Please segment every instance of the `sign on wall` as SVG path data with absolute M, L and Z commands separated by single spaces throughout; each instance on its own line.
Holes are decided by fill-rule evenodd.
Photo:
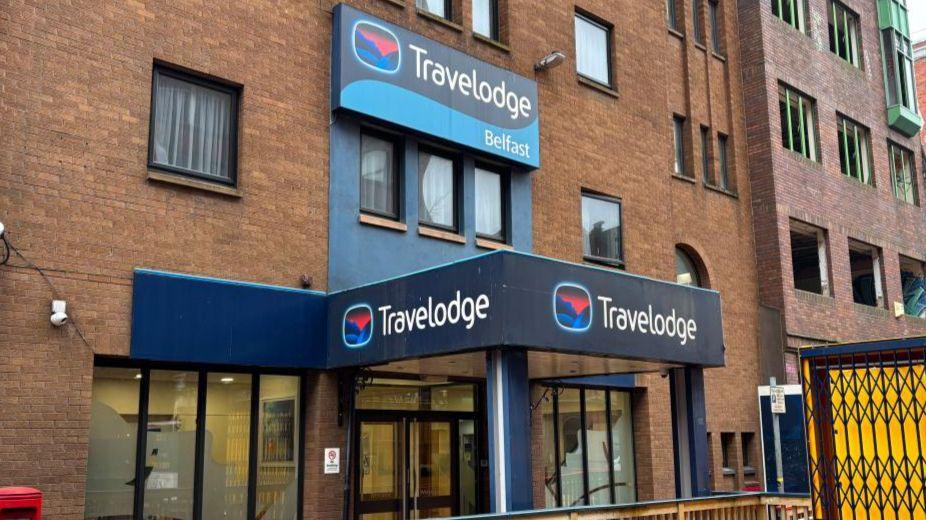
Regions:
M 539 125 L 536 82 L 475 58 L 340 3 L 334 8 L 332 63 L 332 109 L 346 109 L 396 124 L 534 168 L 540 166 Z

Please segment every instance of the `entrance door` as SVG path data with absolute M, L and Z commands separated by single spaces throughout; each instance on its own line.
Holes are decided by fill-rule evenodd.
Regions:
M 422 520 L 430 518 L 459 515 L 461 499 L 461 486 L 464 495 L 476 485 L 474 471 L 463 471 L 461 483 L 460 460 L 461 440 L 469 446 L 466 432 L 473 421 L 450 419 L 421 419 L 410 415 L 393 420 L 369 419 L 360 418 L 358 432 L 359 456 L 357 516 L 360 520 Z M 466 464 L 472 457 L 463 456 Z M 461 422 L 465 433 L 461 437 Z

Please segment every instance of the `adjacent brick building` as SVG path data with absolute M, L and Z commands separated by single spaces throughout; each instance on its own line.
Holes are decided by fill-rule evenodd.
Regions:
M 207 393 L 225 383 L 236 389 L 242 369 L 255 383 L 269 376 L 251 364 L 139 362 L 131 357 L 140 268 L 326 292 L 366 282 L 365 275 L 387 277 L 501 248 L 577 262 L 602 261 L 583 249 L 583 195 L 620 205 L 619 253 L 602 267 L 719 290 L 722 299 L 727 366 L 704 371 L 711 484 L 715 490 L 739 490 L 761 474 L 755 388 L 770 373 L 760 345 L 762 305 L 781 312 L 790 343 L 925 331 L 912 317 L 896 321 L 886 309 L 860 309 L 847 297 L 846 236 L 883 248 L 886 303 L 900 296 L 897 253 L 924 259 L 922 208 L 895 202 L 887 179 L 885 139 L 912 147 L 911 140 L 887 129 L 873 8 L 862 4 L 865 72 L 848 68 L 809 38 L 779 23 L 764 2 L 676 0 L 667 14 L 664 2 L 584 0 L 569 4 L 498 0 L 491 31 L 473 18 L 475 0 L 455 0 L 421 9 L 410 0 L 361 0 L 346 2 L 369 14 L 538 83 L 542 167 L 532 171 L 511 170 L 509 236 L 502 242 L 483 241 L 468 218 L 454 231 L 406 228 L 415 224 L 358 211 L 355 192 L 339 193 L 341 183 L 357 183 L 357 173 L 339 155 L 359 144 L 371 122 L 330 108 L 333 1 L 271 3 L 255 1 L 233 3 L 174 2 L 7 4 L 0 27 L 0 215 L 9 242 L 19 250 L 0 271 L 0 485 L 33 485 L 44 491 L 47 518 L 84 518 L 93 514 L 86 501 L 96 385 L 105 369 L 138 371 L 139 393 L 190 390 L 190 376 L 201 393 L 177 397 L 209 407 Z M 285 460 L 301 463 L 303 518 L 341 518 L 344 508 L 343 475 L 325 475 L 319 460 L 323 448 L 349 446 L 338 372 L 322 370 L 281 370 L 281 376 L 301 376 L 304 439 Z M 194 168 L 167 167 L 152 134 L 164 131 L 151 109 L 177 82 L 215 102 L 228 99 L 235 135 L 213 175 L 189 175 Z M 669 378 L 648 372 L 617 388 L 631 396 L 636 501 L 676 496 Z M 823 164 L 798 160 L 776 142 L 778 113 L 772 96 L 781 80 L 817 98 Z M 789 217 L 828 230 L 835 299 L 792 291 L 788 241 Z M 842 110 L 870 128 L 876 187 L 862 187 L 838 176 L 832 111 Z M 146 436 L 208 420 L 194 409 L 183 414 L 136 409 L 118 414 L 127 425 L 149 416 Z M 603 37 L 605 59 L 577 72 L 576 24 Z M 181 478 L 157 466 L 158 450 L 145 450 L 132 465 L 137 476 L 170 488 Z M 542 426 L 537 415 L 533 425 L 534 506 L 546 507 Z M 57 329 L 48 322 L 51 300 L 65 300 L 72 324 Z M 564 65 L 535 72 L 534 63 L 554 49 L 566 54 Z M 405 156 L 417 151 L 420 132 L 401 136 Z M 469 175 L 485 156 L 466 152 L 462 167 Z M 863 205 L 869 223 L 852 222 L 852 205 Z M 395 127 L 376 124 L 374 135 L 394 140 Z M 550 382 L 533 382 L 532 395 L 539 399 Z M 198 435 L 194 455 L 216 440 Z M 123 492 L 140 487 L 127 479 L 115 483 Z M 252 494 L 248 508 L 259 511 L 263 499 Z
M 784 2 L 781 14 L 775 2 L 749 0 L 738 2 L 743 70 L 753 214 L 761 305 L 779 314 L 785 332 L 787 380 L 797 382 L 796 358 L 792 350 L 804 344 L 913 335 L 926 332 L 926 323 L 919 316 L 895 315 L 895 304 L 899 314 L 920 314 L 919 302 L 911 302 L 904 313 L 904 286 L 911 268 L 921 280 L 926 228 L 922 161 L 916 132 L 921 123 L 914 100 L 896 100 L 897 84 L 884 77 L 885 56 L 892 56 L 881 35 L 896 35 L 909 46 L 903 2 L 809 0 L 803 8 L 800 2 Z M 893 177 L 905 169 L 906 190 Z M 897 169 L 889 155 L 892 145 L 898 153 Z M 905 96 L 910 85 L 901 85 Z
M 913 45 L 914 53 L 914 60 L 917 90 L 920 107 L 924 106 L 924 102 L 926 94 L 926 39 L 922 39 Z M 920 135 L 922 141 L 926 146 L 926 133 L 921 132 Z

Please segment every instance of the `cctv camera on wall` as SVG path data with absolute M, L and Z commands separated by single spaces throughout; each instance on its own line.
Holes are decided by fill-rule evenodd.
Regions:
M 59 327 L 67 323 L 68 319 L 66 312 L 66 302 L 63 300 L 54 300 L 52 303 L 52 313 L 50 317 L 50 321 L 54 326 Z

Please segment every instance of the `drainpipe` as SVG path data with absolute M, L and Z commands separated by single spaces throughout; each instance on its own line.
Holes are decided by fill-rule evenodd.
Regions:
M 349 520 L 351 496 L 351 478 L 353 466 L 352 461 L 353 454 L 351 449 L 353 444 L 352 440 L 355 417 L 355 406 L 356 374 L 352 373 L 347 376 L 348 380 L 344 387 L 347 393 L 346 400 L 347 408 L 347 429 L 345 451 L 345 467 L 343 487 L 343 493 L 342 520 Z

